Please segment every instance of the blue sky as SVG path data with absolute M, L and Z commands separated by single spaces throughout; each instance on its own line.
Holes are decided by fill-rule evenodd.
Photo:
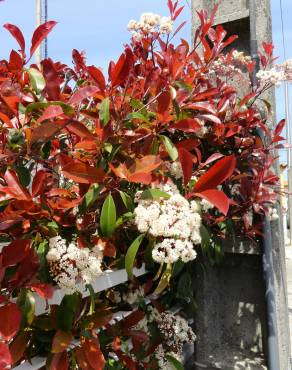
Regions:
M 71 64 L 71 53 L 73 48 L 86 51 L 88 63 L 106 68 L 111 59 L 116 60 L 121 52 L 123 44 L 129 42 L 129 34 L 126 27 L 129 20 L 138 18 L 142 12 L 153 12 L 168 16 L 167 0 L 84 0 L 80 1 L 72 0 L 49 0 L 49 20 L 56 20 L 58 24 L 49 36 L 49 56 L 56 60 L 61 60 L 67 64 Z M 0 26 L 6 23 L 12 23 L 18 25 L 24 33 L 28 48 L 35 25 L 35 0 L 5 0 L 0 2 Z M 271 0 L 273 27 L 273 38 L 275 46 L 275 55 L 279 56 L 279 62 L 284 59 L 283 55 L 281 23 L 279 0 Z M 282 0 L 286 43 L 286 58 L 292 58 L 292 28 L 290 19 L 292 12 L 292 0 Z M 11 48 L 17 48 L 15 41 L 9 36 L 6 30 L 0 27 L 0 59 L 8 57 Z M 277 106 L 276 110 L 278 119 L 284 117 L 283 88 L 276 88 Z M 187 5 L 179 20 L 189 20 L 191 13 L 186 0 L 181 0 L 181 3 Z M 190 40 L 190 22 L 180 33 L 181 37 Z M 292 102 L 292 92 L 290 101 Z

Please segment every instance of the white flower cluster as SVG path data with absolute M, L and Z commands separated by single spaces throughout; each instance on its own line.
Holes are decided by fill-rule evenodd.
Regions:
M 174 366 L 170 363 L 166 357 L 166 355 L 169 355 L 173 357 L 179 361 L 180 362 L 182 361 L 182 357 L 177 354 L 172 352 L 166 353 L 161 343 L 156 349 L 154 353 L 155 358 L 156 358 L 158 364 L 158 368 L 162 370 L 175 370 Z
M 133 305 L 139 302 L 140 299 L 144 298 L 144 291 L 142 287 L 138 287 L 140 288 L 134 290 L 130 290 L 122 296 L 123 300 L 124 301 L 128 303 L 129 305 Z
M 135 223 L 139 231 L 143 233 L 148 233 L 156 238 L 163 238 L 161 242 L 157 243 L 152 250 L 152 256 L 154 260 L 160 263 L 172 263 L 180 259 L 185 262 L 195 259 L 197 254 L 193 247 L 201 242 L 200 230 L 201 222 L 201 217 L 200 212 L 201 208 L 198 202 L 193 200 L 189 203 L 178 191 L 174 184 L 166 184 L 159 187 L 170 195 L 169 199 L 161 198 L 158 200 L 139 199 L 138 195 L 138 205 L 135 209 Z
M 67 245 L 67 241 L 59 236 L 57 236 L 49 239 L 49 250 L 46 257 L 51 275 L 58 285 L 58 286 L 64 290 L 66 294 L 72 294 L 77 291 L 77 283 L 82 281 L 86 284 L 90 284 L 98 275 L 102 273 L 101 264 L 103 256 L 101 250 L 96 246 L 91 250 L 87 248 L 79 248 L 72 242 Z
M 190 343 L 196 341 L 196 336 L 186 320 L 180 316 L 172 314 L 173 313 L 164 312 L 160 314 L 160 318 L 156 321 L 161 334 L 164 340 L 163 345 L 166 349 L 174 353 L 180 354 L 182 353 L 183 345 L 186 343 Z
M 240 52 L 236 50 L 235 49 L 232 53 L 232 58 L 233 62 L 237 63 L 243 65 L 241 66 L 248 65 L 251 61 L 251 57 L 244 54 L 244 52 Z
M 269 214 L 268 212 L 267 216 L 270 221 L 274 221 L 279 219 L 279 215 L 277 209 L 275 208 L 269 208 Z
M 170 17 L 161 17 L 160 15 L 151 13 L 143 13 L 141 16 L 139 21 L 134 20 L 130 20 L 128 24 L 128 29 L 132 34 L 134 41 L 141 41 L 144 35 L 148 35 L 156 32 L 160 32 L 162 34 L 170 34 L 173 29 L 173 22 Z
M 274 67 L 269 70 L 261 70 L 257 73 L 256 77 L 257 77 L 261 85 L 271 84 L 274 85 L 278 85 L 286 79 L 284 70 L 281 69 L 276 67 Z
M 169 162 L 167 163 L 167 167 L 171 176 L 172 176 L 176 179 L 179 179 L 183 177 L 183 172 L 181 164 L 179 161 L 175 161 L 173 162 Z

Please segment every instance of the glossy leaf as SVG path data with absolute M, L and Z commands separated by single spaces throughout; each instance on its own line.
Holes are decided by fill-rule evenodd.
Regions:
M 168 263 L 161 277 L 157 287 L 156 288 L 153 294 L 158 295 L 160 295 L 169 285 L 172 273 L 172 264 Z
M 201 127 L 201 124 L 195 119 L 194 119 L 188 118 L 190 119 L 185 119 L 178 121 L 170 126 L 171 129 L 175 129 L 183 131 L 187 133 L 194 133 L 198 131 Z
M 9 304 L 2 306 L 0 306 L 0 335 L 3 339 L 8 340 L 12 339 L 18 331 L 20 327 L 21 317 L 21 312 L 15 303 L 9 303 Z
M 81 162 L 71 162 L 62 167 L 62 171 L 65 177 L 69 178 L 78 183 L 89 184 L 95 183 L 99 183 L 104 180 L 105 175 L 104 171 L 100 168 L 93 167 Z
M 77 90 L 71 97 L 69 101 L 69 104 L 75 105 L 79 104 L 85 99 L 91 98 L 98 90 L 99 89 L 95 86 L 89 86 L 82 87 Z
M 145 190 L 144 190 L 142 194 L 141 195 L 141 199 L 147 199 L 160 200 L 160 198 L 169 199 L 170 197 L 170 195 L 169 194 L 158 189 L 155 189 L 149 188 Z
M 134 240 L 128 249 L 125 258 L 125 266 L 129 279 L 132 279 L 133 277 L 133 268 L 135 259 L 139 248 L 144 238 L 144 234 L 141 234 Z
M 5 267 L 11 266 L 15 265 L 24 259 L 27 255 L 31 247 L 31 240 L 27 239 L 18 239 L 20 240 L 15 240 L 6 246 L 3 247 L 2 252 L 3 259 L 2 260 L 2 266 Z
M 12 363 L 12 360 L 8 345 L 2 342 L 0 342 L 0 369 L 3 370 L 7 369 Z
M 103 370 L 104 368 L 105 363 L 105 359 L 103 354 L 97 341 L 93 339 L 89 339 L 85 338 L 84 342 L 82 345 L 83 350 L 86 358 L 91 367 L 96 370 Z
M 67 351 L 63 351 L 65 352 L 54 354 L 53 356 L 50 365 L 50 370 L 69 370 L 69 361 Z
M 188 151 L 183 148 L 179 148 L 179 160 L 181 164 L 183 172 L 183 177 L 184 185 L 186 186 L 189 182 L 192 176 L 193 172 L 193 160 L 192 156 L 189 151 Z
M 175 370 L 184 370 L 184 367 L 180 361 L 179 361 L 174 357 L 170 355 L 166 355 L 166 357 L 169 363 L 173 366 Z
M 225 215 L 227 215 L 229 208 L 230 203 L 230 199 L 225 195 L 225 193 L 219 190 L 215 189 L 208 189 L 206 190 L 199 192 L 201 193 L 196 193 L 196 195 L 203 198 L 207 200 L 217 208 Z
M 110 119 L 110 101 L 108 97 L 101 102 L 100 106 L 99 117 L 101 121 L 103 126 L 105 126 L 109 123 Z
M 39 93 L 43 91 L 46 85 L 46 82 L 42 74 L 38 69 L 34 68 L 30 68 L 28 71 L 29 76 L 31 84 L 33 88 L 36 93 Z
M 232 156 L 227 156 L 221 159 L 201 176 L 198 181 L 195 185 L 194 190 L 196 193 L 200 192 L 200 193 L 206 190 L 215 188 L 222 183 L 232 175 L 234 171 L 236 164 L 236 160 L 233 154 Z
M 73 336 L 71 332 L 65 332 L 61 330 L 58 330 L 55 334 L 52 344 L 52 353 L 60 353 L 66 350 L 69 346 L 73 338 Z
M 111 194 L 109 194 L 105 200 L 102 207 L 100 219 L 100 227 L 101 231 L 104 236 L 111 236 L 113 233 L 115 229 L 116 225 L 116 209 L 115 204 L 113 198 Z
M 58 22 L 53 21 L 49 21 L 41 25 L 34 31 L 31 42 L 30 55 L 31 57 L 35 51 L 41 43 L 47 36 L 51 31 L 53 28 L 57 23 Z
M 3 25 L 3 27 L 8 30 L 18 43 L 20 47 L 20 50 L 23 56 L 25 56 L 25 40 L 23 35 L 19 28 L 17 26 L 7 23 Z
M 178 152 L 175 146 L 172 142 L 167 136 L 161 135 L 160 136 L 160 137 L 162 140 L 166 150 L 168 153 L 171 159 L 174 161 L 178 158 Z

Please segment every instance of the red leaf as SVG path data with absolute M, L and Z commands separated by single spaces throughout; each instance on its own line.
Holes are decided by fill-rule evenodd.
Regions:
M 87 69 L 90 75 L 97 84 L 99 88 L 103 91 L 105 90 L 106 86 L 106 82 L 103 74 L 100 69 L 99 69 L 94 66 L 88 66 Z
M 49 175 L 45 170 L 38 170 L 33 179 L 32 186 L 32 196 L 35 197 L 36 197 L 42 193 L 46 187 L 47 181 L 46 181 Z
M 3 247 L 2 252 L 3 259 L 2 262 L 2 266 L 4 267 L 11 266 L 15 265 L 24 259 L 29 251 L 31 247 L 31 240 L 27 239 L 21 239 L 13 241 L 8 245 Z
M 13 192 L 16 196 L 18 200 L 30 200 L 31 198 L 30 194 L 29 193 L 26 188 L 23 187 L 19 182 L 18 178 L 16 174 L 13 170 L 9 170 L 8 168 L 3 176 L 9 188 L 13 189 Z
M 204 163 L 201 163 L 201 168 L 202 168 L 216 160 L 221 158 L 224 156 L 220 153 L 216 153 L 212 154 Z
M 182 167 L 183 173 L 184 185 L 186 186 L 190 180 L 192 175 L 193 169 L 193 159 L 191 154 L 187 150 L 183 148 L 179 148 L 178 152 L 179 154 L 179 159 Z
M 12 50 L 10 54 L 9 63 L 9 69 L 12 71 L 20 71 L 22 69 L 23 65 L 23 61 L 20 55 L 14 50 Z
M 199 193 L 197 192 L 202 192 L 209 189 L 214 189 L 232 175 L 234 171 L 236 163 L 236 160 L 233 154 L 232 156 L 227 156 L 221 159 L 201 176 L 197 183 L 196 183 L 194 188 L 194 192 Z
M 74 351 L 77 359 L 78 365 L 80 366 L 81 370 L 91 370 L 93 369 L 88 362 L 87 358 L 86 357 L 83 349 L 79 347 L 76 347 Z
M 157 100 L 158 100 L 158 107 L 157 112 L 161 114 L 162 114 L 167 111 L 171 101 L 171 96 L 169 91 L 163 91 L 159 96 Z
M 53 289 L 52 285 L 43 283 L 36 283 L 34 284 L 30 284 L 29 287 L 34 291 L 41 297 L 45 299 L 51 299 L 53 295 L 54 291 L 54 287 Z
M 69 368 L 69 363 L 67 351 L 63 351 L 65 352 L 55 354 L 53 355 L 52 360 L 50 366 L 50 370 L 68 370 Z
M 277 125 L 274 131 L 274 136 L 279 136 L 281 133 L 286 123 L 286 120 L 284 119 L 282 119 Z
M 66 129 L 70 131 L 72 133 L 83 139 L 86 138 L 90 138 L 90 139 L 94 138 L 94 136 L 83 123 L 78 121 L 72 120 L 70 120 L 70 123 L 66 125 Z M 97 146 L 95 144 L 95 146 L 97 150 Z
M 225 216 L 227 215 L 230 203 L 230 199 L 225 195 L 225 193 L 216 189 L 209 189 L 199 193 L 195 193 L 196 196 L 206 199 L 222 212 Z
M 55 333 L 55 334 L 53 339 L 51 352 L 54 353 L 60 353 L 66 350 L 69 346 L 73 338 L 73 336 L 71 332 L 66 332 L 59 330 Z
M 194 102 L 196 103 L 191 103 L 185 106 L 185 108 L 195 110 L 201 111 L 205 111 L 211 114 L 215 114 L 217 113 L 215 109 L 210 103 L 206 102 Z
M 177 122 L 170 126 L 171 129 L 176 129 L 189 133 L 193 133 L 198 131 L 201 127 L 200 123 L 195 119 L 187 118 L 189 119 L 183 119 Z
M 122 323 L 123 328 L 127 331 L 130 327 L 132 327 L 137 324 L 138 324 L 138 322 L 144 318 L 145 314 L 142 310 L 138 310 L 134 311 L 123 320 Z
M 53 21 L 49 21 L 39 26 L 34 32 L 32 38 L 30 52 L 30 56 L 32 56 L 35 51 L 41 43 L 47 36 L 53 28 L 57 23 L 58 22 Z
M 105 361 L 104 356 L 101 350 L 99 345 L 96 340 L 86 338 L 82 346 L 84 351 L 84 353 L 91 367 L 96 370 L 102 370 L 104 367 Z
M 77 182 L 78 183 L 90 184 L 93 183 L 99 183 L 104 179 L 105 175 L 104 171 L 100 168 L 93 167 L 87 164 L 79 162 L 71 162 L 67 164 L 61 169 L 64 175 L 64 176 Z
M 9 304 L 4 306 L 0 306 L 0 336 L 2 336 L 5 340 L 9 340 L 13 338 L 19 329 L 21 320 L 21 312 L 16 304 L 12 303 Z
M 3 27 L 8 30 L 18 43 L 20 47 L 20 50 L 23 56 L 25 56 L 25 40 L 23 35 L 19 28 L 16 26 L 8 23 L 3 25 Z
M 56 105 L 52 105 L 47 107 L 41 116 L 37 121 L 37 123 L 39 123 L 45 120 L 48 120 L 59 116 L 63 114 L 63 110 L 62 110 L 61 106 Z
M 111 81 L 112 79 L 112 85 L 114 86 L 122 84 L 128 75 L 133 65 L 133 56 L 132 52 L 128 47 L 125 51 L 120 57 L 117 63 L 114 67 L 111 73 L 112 76 Z
M 25 332 L 20 332 L 13 341 L 10 345 L 10 347 L 9 347 L 12 359 L 12 364 L 14 364 L 20 360 L 23 356 L 27 345 L 28 343 L 29 334 Z M 0 367 L 1 369 L 1 365 L 0 363 Z
M 81 103 L 83 100 L 92 97 L 98 90 L 99 89 L 95 86 L 93 86 L 89 85 L 89 86 L 82 87 L 75 92 L 71 97 L 69 101 L 69 104 L 73 104 L 72 105 Z
M 12 364 L 12 360 L 10 352 L 8 347 L 5 343 L 1 342 L 0 343 L 0 370 L 4 370 L 8 368 L 8 366 Z M 1 319 L 2 321 L 2 318 Z

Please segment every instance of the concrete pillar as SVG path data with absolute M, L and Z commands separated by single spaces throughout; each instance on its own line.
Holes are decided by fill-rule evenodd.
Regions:
M 262 254 L 261 245 L 253 245 L 238 240 L 224 246 L 226 255 L 222 266 L 216 267 L 208 267 L 208 261 L 204 270 L 198 264 L 195 281 L 198 309 L 195 321 L 198 338 L 193 366 L 197 369 L 211 369 L 218 368 L 226 370 L 253 369 L 265 369 L 267 365 L 267 353 L 266 342 L 267 334 L 265 292 L 265 285 L 262 269 Z M 278 347 L 280 355 L 280 370 L 289 370 L 290 348 L 285 257 L 282 217 L 278 221 L 274 221 L 272 225 L 273 259 L 273 279 L 275 286 L 275 305 L 278 333 Z M 222 0 L 214 23 L 221 24 L 227 30 L 229 35 L 237 34 L 240 38 L 231 46 L 248 54 L 250 50 L 249 0 Z M 263 41 L 272 42 L 270 0 L 255 0 L 256 14 L 256 32 L 259 47 Z M 196 10 L 205 9 L 211 11 L 218 0 L 192 0 L 192 21 L 195 29 L 199 22 Z M 266 96 L 275 108 L 274 91 L 270 91 Z

